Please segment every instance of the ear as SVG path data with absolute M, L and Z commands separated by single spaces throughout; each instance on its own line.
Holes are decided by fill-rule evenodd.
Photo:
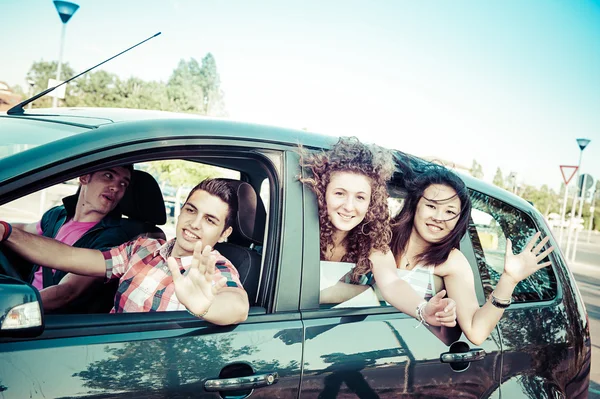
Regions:
M 223 231 L 220 237 L 218 242 L 223 243 L 221 242 L 226 242 L 227 238 L 229 237 L 233 230 L 231 226 L 228 227 L 228 228 Z
M 83 185 L 88 184 L 90 180 L 91 176 L 91 174 L 85 174 L 87 175 L 80 176 L 79 179 L 80 183 Z

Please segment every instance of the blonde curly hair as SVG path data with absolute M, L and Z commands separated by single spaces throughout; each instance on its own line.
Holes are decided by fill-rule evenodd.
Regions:
M 371 186 L 371 198 L 368 210 L 362 222 L 351 230 L 344 241 L 346 252 L 341 261 L 356 263 L 349 280 L 353 283 L 358 283 L 361 277 L 371 271 L 372 263 L 369 258 L 372 250 L 388 251 L 391 238 L 390 218 L 387 201 L 388 197 L 387 183 L 392 177 L 395 167 L 393 154 L 388 150 L 376 145 L 362 143 L 355 137 L 341 137 L 335 145 L 328 151 L 308 152 L 300 146 L 300 165 L 309 176 L 299 178 L 301 182 L 309 187 L 316 194 L 319 210 L 320 234 L 320 254 L 322 260 L 326 259 L 327 248 L 333 246 L 333 236 L 335 228 L 327 216 L 326 189 L 334 172 L 349 172 L 365 176 L 369 179 Z

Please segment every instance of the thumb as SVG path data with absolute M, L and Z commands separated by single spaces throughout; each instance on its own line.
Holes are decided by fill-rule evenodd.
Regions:
M 183 278 L 176 260 L 172 257 L 167 258 L 167 264 L 172 276 L 173 280 L 173 282 L 175 282 Z
M 431 300 L 441 301 L 446 295 L 446 291 L 445 289 L 441 289 L 436 295 L 431 298 Z
M 506 247 L 506 256 L 511 255 L 513 255 L 512 244 L 511 240 L 507 238 Z

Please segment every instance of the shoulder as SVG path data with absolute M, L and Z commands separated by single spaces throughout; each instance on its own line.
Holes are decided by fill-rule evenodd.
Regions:
M 468 261 L 464 255 L 461 251 L 455 248 L 450 253 L 447 260 L 442 264 L 435 267 L 435 274 L 443 277 L 453 275 L 457 273 L 471 272 L 471 268 Z

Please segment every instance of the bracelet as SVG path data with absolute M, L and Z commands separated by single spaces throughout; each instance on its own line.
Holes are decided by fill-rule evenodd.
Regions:
M 490 301 L 492 304 L 494 306 L 501 309 L 505 309 L 509 307 L 512 303 L 512 299 L 501 299 L 494 296 L 494 290 L 490 295 Z
M 425 301 L 419 304 L 416 308 L 416 318 L 418 322 L 419 320 L 419 324 L 418 324 L 414 327 L 417 328 L 421 325 L 429 326 L 429 324 L 425 321 L 423 312 L 425 307 L 428 303 Z
M 0 221 L 0 223 L 4 228 L 4 232 L 1 239 L 0 238 L 0 242 L 3 242 L 7 240 L 10 236 L 12 232 L 12 226 L 8 223 L 4 221 Z
M 197 314 L 193 312 L 189 309 L 186 307 L 187 312 L 192 315 L 198 318 L 204 318 L 204 316 L 208 313 L 210 306 L 201 314 Z

